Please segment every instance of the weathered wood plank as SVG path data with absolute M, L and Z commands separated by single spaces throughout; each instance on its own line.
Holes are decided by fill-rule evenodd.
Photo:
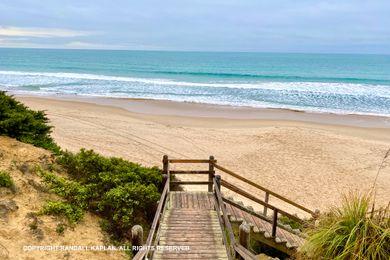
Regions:
M 172 206 L 168 208 L 164 214 L 164 220 L 159 229 L 160 234 L 159 241 L 159 245 L 170 246 L 174 245 L 187 246 L 191 249 L 188 251 L 179 251 L 175 252 L 169 251 L 155 251 L 152 259 L 228 259 L 225 247 L 222 243 L 222 231 L 215 211 L 210 210 L 210 202 L 208 193 L 204 192 L 171 192 Z
M 173 174 L 209 174 L 209 171 L 204 171 L 198 170 L 200 171 L 192 170 L 186 170 L 188 171 L 180 170 L 171 170 L 170 173 Z
M 207 185 L 211 182 L 205 181 L 172 181 L 169 183 L 173 184 L 182 185 Z
M 169 163 L 209 163 L 210 161 L 211 160 L 205 159 L 168 159 Z M 217 161 L 215 160 L 212 162 L 216 163 Z

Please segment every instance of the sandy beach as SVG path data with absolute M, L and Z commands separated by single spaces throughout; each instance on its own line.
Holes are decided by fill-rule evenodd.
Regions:
M 380 163 L 390 144 L 390 118 L 345 115 L 315 114 L 290 111 L 227 107 L 162 101 L 92 98 L 17 96 L 17 99 L 34 109 L 45 110 L 54 128 L 53 136 L 60 146 L 71 151 L 76 151 L 83 147 L 111 156 L 119 156 L 148 166 L 161 165 L 161 158 L 165 154 L 175 158 L 206 158 L 213 154 L 220 164 L 309 208 L 323 210 L 340 202 L 341 195 L 351 190 L 369 190 L 373 184 Z M 390 161 L 388 160 L 381 171 L 377 183 L 377 204 L 389 203 L 390 195 Z

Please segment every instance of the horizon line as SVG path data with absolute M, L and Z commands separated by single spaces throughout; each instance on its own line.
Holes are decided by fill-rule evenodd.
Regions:
M 64 48 L 58 47 L 60 48 L 52 47 L 54 48 L 48 47 L 10 47 L 0 46 L 0 49 L 28 49 L 37 50 L 35 49 L 42 50 L 66 50 L 73 51 L 71 50 L 78 51 L 122 51 L 145 52 L 172 52 L 195 53 L 257 53 L 268 54 L 266 53 L 273 54 L 318 54 L 341 55 L 377 55 L 390 56 L 390 53 L 386 53 L 368 52 L 364 53 L 352 52 L 315 52 L 307 51 L 309 52 L 295 51 L 242 51 L 224 50 L 220 51 L 216 50 L 174 50 L 154 49 L 156 50 L 150 49 L 120 49 L 98 48 Z

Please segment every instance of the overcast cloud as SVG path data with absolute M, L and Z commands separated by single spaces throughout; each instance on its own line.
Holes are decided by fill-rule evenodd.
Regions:
M 325 1 L 303 0 L 296 1 L 280 0 L 239 0 L 235 1 L 227 0 L 144 0 L 140 1 L 118 0 L 90 0 L 86 1 L 74 0 L 61 1 L 49 0 L 1 0 L 0 5 L 0 47 L 23 47 L 101 49 L 175 50 L 216 51 L 304 52 L 355 53 L 390 53 L 390 0 L 384 0 L 333 0 Z

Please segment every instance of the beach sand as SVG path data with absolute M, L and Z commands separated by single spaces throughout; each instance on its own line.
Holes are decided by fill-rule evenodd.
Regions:
M 149 166 L 161 166 L 162 155 L 167 154 L 173 158 L 206 158 L 210 155 L 214 155 L 219 164 L 242 175 L 311 209 L 324 210 L 341 202 L 341 195 L 353 190 L 368 190 L 373 184 L 380 163 L 390 144 L 390 118 L 384 118 L 364 116 L 316 114 L 288 111 L 229 107 L 160 101 L 94 98 L 17 96 L 18 99 L 33 109 L 45 110 L 54 128 L 53 137 L 61 147 L 73 151 L 85 147 L 109 156 L 119 156 Z M 377 204 L 387 204 L 390 199 L 390 158 L 385 164 L 378 177 L 376 194 Z M 226 176 L 221 177 L 234 181 Z M 270 200 L 276 204 L 281 202 Z M 254 190 L 248 189 L 256 194 Z

